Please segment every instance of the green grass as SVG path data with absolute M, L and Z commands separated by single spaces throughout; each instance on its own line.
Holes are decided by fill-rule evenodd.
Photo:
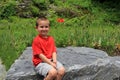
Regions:
M 93 47 L 94 49 L 94 43 L 99 43 L 103 49 L 104 48 L 111 56 L 111 53 L 114 49 L 115 44 L 120 43 L 120 35 L 119 37 L 120 31 L 120 26 L 116 26 L 111 24 L 112 25 L 108 25 L 104 24 L 104 26 L 102 25 L 98 25 L 94 24 L 94 23 L 88 26 L 85 26 L 88 24 L 82 24 L 82 26 L 78 26 L 74 21 L 75 21 L 78 19 L 74 20 L 75 19 L 69 21 L 69 19 L 65 19 L 65 21 L 64 23 L 60 23 L 56 22 L 56 18 L 54 18 L 51 20 L 55 23 L 52 23 L 50 30 L 50 35 L 54 36 L 57 48 L 58 47 L 75 46 L 82 46 Z M 4 65 L 5 64 L 7 68 L 8 70 L 10 66 L 14 61 L 16 59 L 17 59 L 27 46 L 31 46 L 32 40 L 36 35 L 37 33 L 34 27 L 35 25 L 35 18 L 31 19 L 23 19 L 15 17 L 11 17 L 8 21 L 6 20 L 1 20 L 0 23 L 0 43 L 1 46 L 0 51 L 1 52 L 0 55 L 2 59 Z M 72 22 L 71 23 L 71 24 L 68 23 Z
M 9 68 L 14 61 L 16 59 L 17 59 L 22 52 L 26 47 L 31 45 L 32 40 L 36 33 L 34 27 L 34 20 L 32 19 L 22 19 L 14 17 L 10 17 L 12 18 L 9 21 L 5 20 L 1 20 L 0 23 L 1 23 L 0 26 L 0 46 L 1 44 L 0 53 L 0 57 L 2 58 L 3 64 L 7 65 L 6 66 L 6 69 L 10 69 Z
M 62 10 L 61 6 L 62 7 L 67 8 L 64 10 L 68 10 L 68 13 L 64 12 L 61 16 L 56 13 L 53 9 L 48 10 L 49 15 L 48 16 L 49 20 L 51 21 L 51 25 L 49 34 L 53 36 L 55 38 L 56 46 L 58 47 L 77 46 L 83 46 L 90 47 L 94 48 L 99 47 L 99 49 L 106 51 L 109 55 L 113 55 L 113 52 L 116 44 L 120 44 L 120 35 L 119 37 L 120 31 L 119 16 L 117 16 L 119 13 L 119 11 L 114 13 L 114 12 L 110 11 L 113 8 L 109 8 L 109 11 L 106 9 L 108 9 L 108 7 L 104 9 L 104 8 L 100 7 L 104 5 L 102 4 L 97 4 L 99 3 L 94 4 L 90 1 L 92 0 L 85 0 L 87 1 L 82 0 L 78 1 L 79 0 L 69 0 L 63 3 L 64 2 L 58 1 L 56 0 L 54 3 L 56 6 Z M 11 65 L 22 53 L 26 47 L 31 46 L 32 41 L 33 39 L 37 34 L 37 33 L 34 27 L 36 18 L 20 18 L 15 16 L 11 16 L 7 19 L 4 19 L 0 20 L 0 47 L 1 45 L 0 52 L 0 58 L 2 59 L 3 63 L 6 67 L 7 71 L 9 69 Z M 74 17 L 70 17 L 69 10 L 72 10 L 76 12 L 75 14 L 77 13 L 79 14 Z M 63 17 L 65 21 L 64 23 L 59 23 L 55 20 L 60 17 Z M 96 44 L 100 45 L 98 46 L 94 45 Z M 79 9 L 75 8 L 78 7 L 79 7 Z

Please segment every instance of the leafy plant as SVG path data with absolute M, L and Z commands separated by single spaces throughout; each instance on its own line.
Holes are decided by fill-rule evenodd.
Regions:
M 9 2 L 3 4 L 5 5 L 0 6 L 1 10 L 0 11 L 0 19 L 9 18 L 11 16 L 15 15 L 16 13 L 16 5 L 15 1 L 11 1 Z

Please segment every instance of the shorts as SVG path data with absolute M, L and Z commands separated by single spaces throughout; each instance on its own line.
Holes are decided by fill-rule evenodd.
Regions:
M 48 71 L 52 69 L 52 66 L 47 63 L 42 62 L 36 66 L 35 69 L 37 72 L 38 73 L 41 75 L 43 75 L 45 78 L 47 75 Z M 60 67 L 64 67 L 63 66 L 58 60 L 57 63 L 57 69 L 59 69 Z

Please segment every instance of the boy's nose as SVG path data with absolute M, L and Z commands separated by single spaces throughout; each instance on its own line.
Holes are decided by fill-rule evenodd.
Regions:
M 43 29 L 44 30 L 46 30 L 45 26 Z

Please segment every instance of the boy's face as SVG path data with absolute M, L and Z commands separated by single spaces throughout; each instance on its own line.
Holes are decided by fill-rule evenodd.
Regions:
M 37 30 L 41 36 L 46 37 L 48 33 L 50 25 L 49 27 L 49 21 L 47 20 L 40 20 L 39 22 L 38 20 L 38 25 L 36 29 L 37 29 Z

